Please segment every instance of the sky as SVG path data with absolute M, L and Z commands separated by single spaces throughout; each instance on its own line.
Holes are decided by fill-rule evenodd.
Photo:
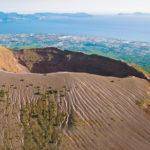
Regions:
M 96 14 L 115 13 L 128 13 L 139 12 L 150 13 L 150 0 L 0 0 L 0 11 L 9 12 L 31 13 L 40 12 L 60 12 L 58 13 L 67 12 L 75 13 L 78 12 L 83 12 Z

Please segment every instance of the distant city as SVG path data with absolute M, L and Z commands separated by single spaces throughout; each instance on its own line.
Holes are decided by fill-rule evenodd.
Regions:
M 150 66 L 149 68 L 150 62 L 149 63 L 150 57 L 150 43 L 148 42 L 140 42 L 134 41 L 120 40 L 112 38 L 95 37 L 81 36 L 60 35 L 56 34 L 1 34 L 0 37 L 0 45 L 3 45 L 10 48 L 17 50 L 26 48 L 49 47 L 57 47 L 63 50 L 79 51 L 82 52 L 89 54 L 97 54 L 125 61 L 131 64 L 137 64 L 143 68 L 148 72 L 150 72 Z

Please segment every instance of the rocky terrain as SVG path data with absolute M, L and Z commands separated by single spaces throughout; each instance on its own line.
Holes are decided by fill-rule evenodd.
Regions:
M 63 150 L 119 150 L 149 150 L 150 144 L 150 86 L 149 81 L 145 80 L 145 75 L 124 63 L 103 57 L 97 56 L 90 56 L 80 53 L 64 52 L 54 48 L 48 49 L 47 48 L 42 50 L 40 49 L 31 51 L 27 50 L 23 50 L 14 54 L 19 62 L 29 70 L 37 73 L 17 73 L 0 71 L 0 149 L 23 150 L 23 149 L 27 150 L 31 149 L 36 150 L 40 149 L 45 150 L 47 149 L 54 150 L 58 149 Z M 61 71 L 60 69 L 63 64 L 73 66 L 76 60 L 80 65 L 74 69 L 70 67 L 67 71 L 64 67 Z M 86 63 L 88 59 L 90 61 L 89 66 L 91 73 L 86 67 Z M 90 62 L 95 62 L 95 65 L 98 64 L 96 68 L 94 65 Z M 45 67 L 45 63 L 49 63 L 49 69 L 47 64 Z M 80 67 L 84 70 L 78 70 Z M 110 70 L 108 66 L 112 66 Z M 119 73 L 114 73 L 118 70 Z M 126 70 L 122 69 L 124 66 Z M 104 67 L 102 71 L 102 66 Z
M 96 55 L 87 55 L 83 53 L 77 52 L 66 51 L 62 51 L 59 49 L 52 47 L 46 47 L 48 48 L 30 49 L 20 50 L 15 52 L 16 59 L 24 66 L 33 73 L 47 73 L 63 71 L 76 72 L 83 72 L 100 75 L 106 76 L 125 77 L 130 76 L 134 76 L 142 78 L 146 78 L 144 74 L 143 73 L 138 71 L 124 62 L 119 61 L 105 57 Z

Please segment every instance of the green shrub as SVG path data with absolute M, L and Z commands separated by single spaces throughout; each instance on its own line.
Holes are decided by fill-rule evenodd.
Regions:
M 21 113 L 21 122 L 23 126 L 24 130 L 24 148 L 25 150 L 34 149 L 51 149 L 49 150 L 57 149 L 61 140 L 62 130 L 60 127 L 66 120 L 66 114 L 65 112 L 61 112 L 58 108 L 56 100 L 56 95 L 59 93 L 55 90 L 51 90 L 51 92 L 49 91 L 45 93 L 41 94 L 40 98 L 35 102 L 31 102 L 30 104 L 27 103 L 26 105 L 22 106 Z M 41 91 L 38 92 L 42 93 Z
M 150 99 L 143 99 L 145 100 L 137 101 L 136 104 L 142 109 L 143 109 L 144 112 L 148 114 L 150 114 Z
M 6 94 L 4 90 L 0 90 L 0 96 L 2 99 L 5 95 Z

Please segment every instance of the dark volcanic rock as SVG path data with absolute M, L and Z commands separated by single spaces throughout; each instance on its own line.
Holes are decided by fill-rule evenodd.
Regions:
M 142 78 L 146 78 L 144 74 L 143 73 L 138 71 L 124 62 L 97 55 L 89 55 L 79 52 L 63 51 L 59 49 L 53 47 L 49 47 L 47 48 L 29 49 L 21 50 L 14 53 L 16 57 L 22 65 L 26 66 L 31 72 L 36 73 L 47 73 L 64 71 L 75 72 L 83 72 L 100 75 L 106 76 L 125 77 L 130 76 L 134 76 Z

